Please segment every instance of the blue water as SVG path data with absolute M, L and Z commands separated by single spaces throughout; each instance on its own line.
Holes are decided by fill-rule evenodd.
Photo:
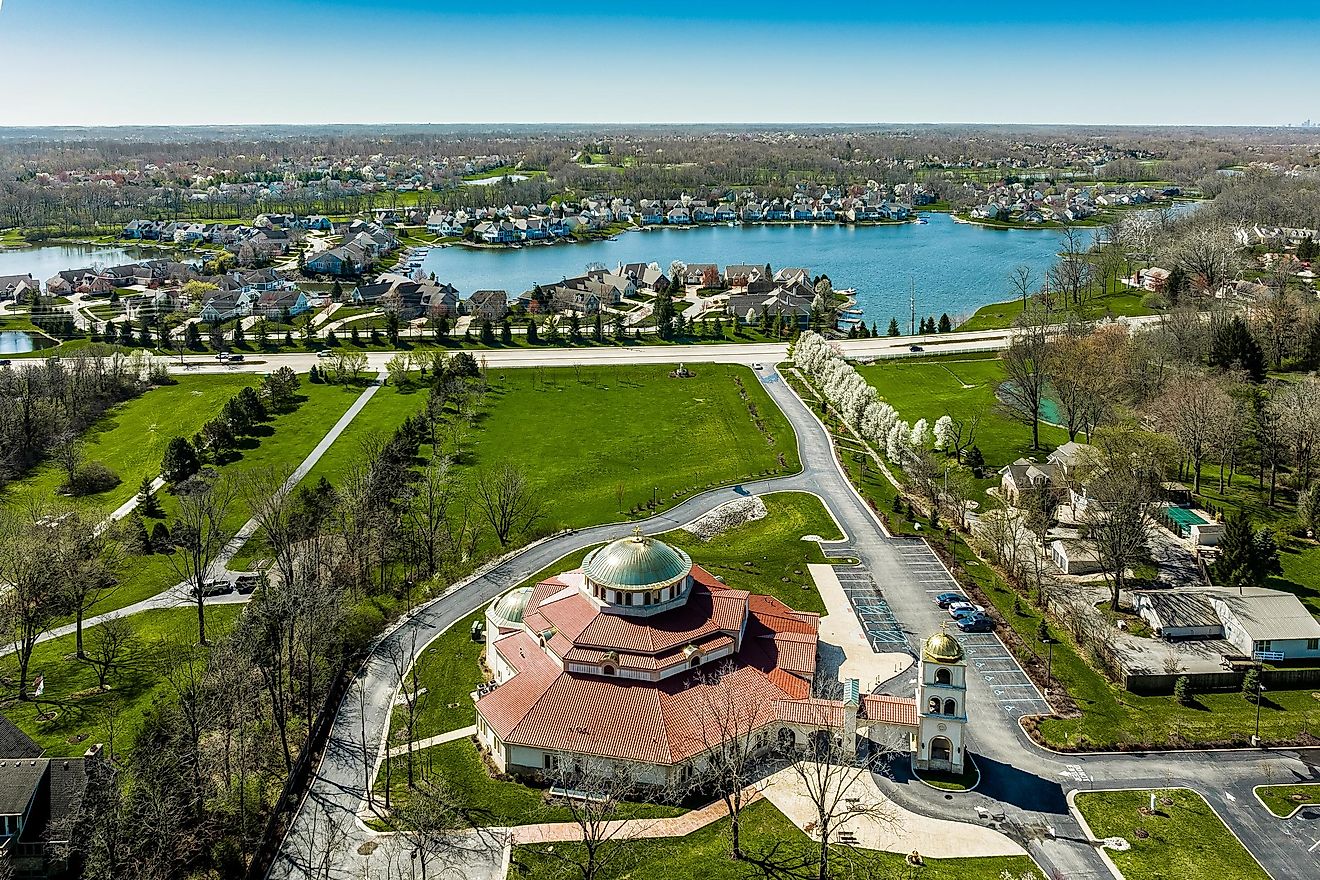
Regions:
M 23 274 L 29 274 L 44 283 L 60 271 L 87 268 L 95 266 L 112 266 L 128 264 L 143 259 L 157 258 L 168 255 L 160 250 L 138 248 L 73 246 L 69 245 L 49 245 L 31 248 L 0 249 L 0 276 Z
M 1016 265 L 1029 265 L 1039 281 L 1059 251 L 1060 232 L 1046 229 L 998 230 L 954 222 L 947 214 L 930 214 L 926 225 L 857 226 L 827 225 L 705 226 L 693 229 L 661 229 L 624 233 L 612 241 L 505 249 L 433 248 L 423 267 L 466 295 L 478 289 L 504 289 L 516 295 L 539 283 L 551 283 L 583 272 L 587 263 L 598 262 L 612 268 L 619 262 L 658 262 L 667 272 L 670 261 L 757 264 L 769 262 L 773 268 L 802 267 L 829 275 L 835 288 L 855 288 L 867 321 L 885 325 L 893 315 L 906 327 L 909 310 L 909 284 L 915 288 L 918 316 L 948 314 L 954 318 L 969 316 L 980 306 L 1015 296 L 1008 277 Z
M 16 354 L 32 352 L 35 346 L 33 338 L 30 334 L 24 331 L 0 331 L 0 355 Z

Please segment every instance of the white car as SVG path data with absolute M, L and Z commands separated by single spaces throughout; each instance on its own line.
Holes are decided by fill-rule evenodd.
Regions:
M 957 602 L 951 604 L 948 608 L 949 615 L 955 618 L 968 613 L 985 613 L 984 607 L 974 603 L 968 602 Z
M 334 352 L 328 349 L 322 349 L 317 352 L 316 356 L 323 359 L 330 358 L 334 357 Z
M 753 369 L 759 371 L 763 369 L 762 363 L 754 363 L 752 366 Z

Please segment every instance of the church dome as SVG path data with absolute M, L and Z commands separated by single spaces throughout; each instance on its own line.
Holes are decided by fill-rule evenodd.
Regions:
M 532 587 L 521 587 L 512 590 L 497 599 L 492 610 L 492 616 L 501 621 L 516 625 L 522 623 L 524 612 L 532 592 Z
M 934 634 L 925 641 L 922 652 L 923 659 L 927 661 L 945 663 L 955 663 L 963 660 L 963 652 L 960 644 L 949 634 L 941 631 Z
M 611 589 L 631 591 L 653 589 L 673 584 L 688 575 L 692 567 L 691 559 L 686 553 L 655 539 L 638 534 L 614 541 L 591 552 L 584 560 L 583 569 L 586 578 L 595 585 Z

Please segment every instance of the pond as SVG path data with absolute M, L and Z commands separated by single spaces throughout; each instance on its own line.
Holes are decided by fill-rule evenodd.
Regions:
M 38 347 L 32 335 L 25 331 L 4 330 L 0 332 L 0 355 L 22 354 L 32 352 Z
M 954 221 L 948 214 L 927 214 L 927 223 L 877 226 L 795 225 L 704 226 L 692 229 L 655 229 L 625 233 L 607 241 L 485 250 L 458 246 L 433 249 L 423 263 L 424 270 L 457 287 L 465 295 L 480 289 L 504 289 L 515 295 L 539 283 L 551 283 L 582 273 L 588 263 L 599 262 L 612 269 L 620 262 L 658 262 L 667 272 L 670 261 L 757 264 L 770 263 L 773 268 L 800 267 L 828 275 L 836 288 L 855 288 L 868 322 L 879 322 L 881 331 L 892 315 L 907 323 L 910 291 L 915 295 L 917 316 L 948 314 L 952 317 L 967 316 L 984 304 L 1013 298 L 1009 277 L 1016 265 L 1030 265 L 1039 280 L 1059 252 L 1060 231 L 1047 229 L 999 230 Z

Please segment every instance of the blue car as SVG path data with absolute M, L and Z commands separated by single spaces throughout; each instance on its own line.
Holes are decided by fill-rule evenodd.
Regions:
M 935 600 L 941 609 L 946 609 L 952 604 L 960 602 L 968 602 L 967 597 L 959 593 L 953 592 L 946 592 L 937 596 Z
M 988 632 L 993 631 L 994 627 L 993 621 L 986 615 L 978 612 L 957 617 L 955 623 L 961 632 Z

